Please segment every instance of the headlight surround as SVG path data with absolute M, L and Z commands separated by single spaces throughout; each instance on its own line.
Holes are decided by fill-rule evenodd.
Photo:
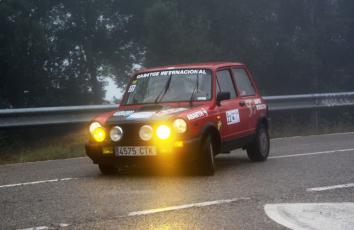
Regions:
M 147 141 L 151 140 L 153 136 L 153 129 L 152 127 L 148 125 L 145 125 L 141 127 L 139 131 L 139 136 L 142 140 Z
M 123 130 L 120 126 L 117 126 L 113 127 L 110 131 L 110 137 L 112 141 L 117 142 L 121 140 L 123 136 Z
M 173 127 L 177 133 L 185 133 L 187 130 L 187 124 L 185 120 L 179 118 L 175 120 L 174 119 L 173 126 Z
M 98 127 L 94 129 L 91 134 L 95 141 L 98 142 L 103 142 L 106 138 L 106 132 L 104 128 L 102 127 Z
M 166 125 L 161 125 L 157 128 L 156 133 L 157 135 L 160 139 L 164 140 L 168 139 L 171 135 L 171 129 Z
M 94 121 L 96 122 L 92 122 L 89 127 L 89 130 L 91 134 L 93 133 L 96 128 L 102 127 L 102 125 L 98 122 Z

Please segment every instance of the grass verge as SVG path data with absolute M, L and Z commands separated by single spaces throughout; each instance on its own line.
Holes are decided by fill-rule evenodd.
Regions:
M 85 156 L 85 151 L 84 146 L 87 139 L 87 135 L 85 131 L 82 127 L 71 127 L 67 129 L 60 127 L 52 127 L 46 128 L 43 127 L 39 128 L 28 128 L 19 130 L 18 128 L 5 130 L 0 132 L 0 164 L 27 162 L 48 160 L 61 159 Z

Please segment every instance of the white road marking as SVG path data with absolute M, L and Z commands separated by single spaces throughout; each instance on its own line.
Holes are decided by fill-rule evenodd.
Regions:
M 306 191 L 311 192 L 316 192 L 330 190 L 345 188 L 349 188 L 354 187 L 354 183 L 347 183 L 349 184 L 344 184 L 329 186 L 318 187 L 310 188 L 306 189 Z
M 28 182 L 12 184 L 2 185 L 0 185 L 0 189 L 3 188 L 8 188 L 22 186 L 31 185 L 47 183 L 59 182 L 72 180 L 79 179 L 77 178 L 64 178 L 60 179 L 56 179 L 46 180 L 38 181 Z
M 50 227 L 46 226 L 32 227 L 21 229 L 17 229 L 20 230 L 42 230 L 57 229 L 65 228 L 71 225 L 65 223 L 61 223 L 61 224 L 58 225 L 60 226 Z
M 242 197 L 240 198 L 229 199 L 210 201 L 198 203 L 194 203 L 181 205 L 167 207 L 154 209 L 145 210 L 133 212 L 131 212 L 127 215 L 130 216 L 134 216 L 149 215 L 164 212 L 174 211 L 179 210 L 192 208 L 197 207 L 203 207 L 217 205 L 236 202 L 238 201 L 249 200 L 251 199 L 248 197 Z
M 50 162 L 63 161 L 80 160 L 84 159 L 88 159 L 88 157 L 74 157 L 70 158 L 61 159 L 47 160 L 31 161 L 26 162 L 12 163 L 10 163 L 2 164 L 1 167 L 9 167 L 19 165 L 24 165 L 29 164 L 29 165 L 33 164 L 37 164 Z
M 38 227 L 33 227 L 22 229 L 18 229 L 21 230 L 47 230 L 50 228 L 46 226 L 40 226 Z
M 307 153 L 292 154 L 288 155 L 274 156 L 269 157 L 269 159 L 273 159 L 288 158 L 295 157 L 306 156 L 317 155 L 326 154 L 337 153 L 346 152 L 350 152 L 354 151 L 354 148 L 350 149 L 343 149 L 333 150 L 317 152 Z
M 354 203 L 306 203 L 288 204 L 268 204 L 263 207 L 268 217 L 274 221 L 290 229 L 303 230 L 326 230 L 353 229 L 354 223 Z

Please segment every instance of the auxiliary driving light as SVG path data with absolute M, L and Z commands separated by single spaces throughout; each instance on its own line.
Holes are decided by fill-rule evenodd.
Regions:
M 92 133 L 91 132 L 92 136 L 96 142 L 103 142 L 106 138 L 106 132 L 104 128 L 102 127 L 96 127 L 98 128 L 94 129 Z
M 89 130 L 91 134 L 93 133 L 96 128 L 102 127 L 102 125 L 98 122 L 92 122 L 89 127 Z
M 182 133 L 186 132 L 187 128 L 187 123 L 182 119 L 176 119 L 175 121 L 174 119 L 173 126 L 177 133 Z
M 145 125 L 141 127 L 139 131 L 139 135 L 142 140 L 147 141 L 151 140 L 153 135 L 153 131 L 152 127 L 148 125 Z
M 165 125 L 160 125 L 157 129 L 157 135 L 160 139 L 164 140 L 169 138 L 171 134 L 171 131 L 169 127 Z
M 112 141 L 117 142 L 123 137 L 123 131 L 121 127 L 117 126 L 116 126 L 112 128 L 110 132 L 110 137 Z

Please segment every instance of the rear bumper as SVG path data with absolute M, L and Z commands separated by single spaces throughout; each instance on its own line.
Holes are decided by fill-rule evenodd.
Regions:
M 171 150 L 167 152 L 162 152 L 157 148 L 157 156 L 115 156 L 114 152 L 110 154 L 103 154 L 103 148 L 109 146 L 115 148 L 115 146 L 110 145 L 106 144 L 96 143 L 87 143 L 85 146 L 87 156 L 96 164 L 141 164 L 148 164 L 154 162 L 179 162 L 192 161 L 196 158 L 199 151 L 200 143 L 200 138 L 194 138 L 194 139 L 183 141 L 183 147 L 171 147 Z

